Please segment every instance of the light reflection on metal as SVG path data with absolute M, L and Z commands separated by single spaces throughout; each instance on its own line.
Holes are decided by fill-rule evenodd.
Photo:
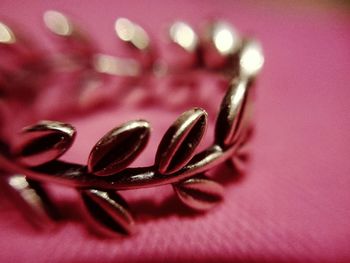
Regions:
M 176 22 L 170 27 L 169 34 L 170 32 L 170 37 L 172 41 L 176 43 L 186 50 L 190 52 L 192 52 L 197 48 L 198 44 L 198 37 L 192 28 L 187 24 L 183 22 Z
M 45 189 L 40 182 L 34 181 L 21 174 L 15 174 L 10 176 L 4 180 L 0 178 L 1 182 L 0 183 L 8 197 L 15 200 L 16 205 L 27 219 L 36 227 L 41 230 L 52 230 L 55 226 L 55 219 L 57 219 L 58 214 L 53 204 L 51 199 L 47 193 Z M 7 186 L 2 183 L 7 181 Z
M 100 176 L 106 176 L 114 174 L 125 169 L 136 159 L 146 146 L 150 135 L 150 125 L 147 121 L 141 120 L 133 120 L 118 126 L 110 131 L 97 142 L 90 152 L 88 160 L 88 172 Z
M 96 71 L 102 73 L 119 76 L 129 76 L 131 77 L 140 75 L 140 66 L 138 62 L 136 60 L 132 59 L 123 59 L 108 55 L 102 54 L 96 54 L 93 59 L 93 64 Z
M 241 117 L 244 111 L 246 110 L 244 106 L 245 97 L 247 96 L 248 88 L 248 80 L 245 78 L 234 78 L 231 82 L 227 91 L 222 101 L 216 123 L 215 132 L 215 140 L 217 144 L 225 148 L 226 147 L 232 145 L 232 144 L 239 133 L 239 128 L 242 124 L 241 123 Z
M 16 39 L 14 34 L 12 30 L 5 24 L 1 22 L 0 23 L 0 44 L 12 44 L 16 42 Z
M 232 102 L 235 108 L 238 104 L 242 102 L 244 94 L 245 94 L 246 90 L 246 84 L 243 80 L 241 83 L 240 81 L 236 89 L 236 93 L 234 97 L 233 96 L 233 100 Z
M 148 34 L 147 34 L 143 28 L 136 24 L 125 18 L 120 18 L 115 21 L 115 31 L 118 37 L 123 41 L 132 43 L 135 47 L 141 50 L 145 50 L 149 48 L 150 42 Z
M 120 18 L 116 20 L 115 25 L 115 30 L 119 38 L 124 41 L 131 41 L 134 33 L 134 26 L 132 22 L 127 19 L 123 18 Z
M 241 51 L 240 60 L 240 70 L 242 75 L 249 77 L 254 77 L 260 72 L 262 68 L 264 63 L 264 59 L 262 47 L 260 43 L 258 41 L 254 40 L 249 40 L 244 43 L 244 44 Z
M 179 183 L 173 185 L 175 191 L 182 202 L 188 206 L 196 210 L 205 211 L 210 209 L 216 205 L 223 200 L 224 196 L 224 190 L 223 186 L 210 179 L 203 175 L 201 175 L 183 181 Z
M 18 175 L 14 175 L 16 176 L 12 176 L 9 180 L 9 184 L 14 188 L 17 190 L 21 190 L 24 189 L 29 186 L 28 182 L 26 181 L 25 177 Z
M 200 108 L 194 108 L 187 111 L 180 115 L 177 119 L 167 131 L 163 137 L 158 147 L 155 164 L 161 174 L 170 174 L 176 172 L 187 164 L 193 156 L 195 152 L 194 152 L 206 130 L 207 124 L 207 115 L 206 111 Z
M 22 198 L 33 202 L 32 206 L 36 209 L 36 204 L 46 204 L 45 197 L 33 187 L 33 182 L 41 184 L 47 182 L 58 183 L 77 188 L 97 221 L 109 227 L 109 222 L 102 220 L 106 214 L 117 223 L 127 226 L 133 222 L 131 215 L 124 207 L 125 203 L 115 196 L 116 191 L 172 184 L 183 202 L 194 209 L 209 209 L 223 198 L 222 187 L 217 183 L 208 179 L 197 179 L 199 175 L 237 155 L 241 140 L 241 136 L 247 129 L 247 121 L 250 111 L 248 107 L 250 102 L 247 93 L 251 79 L 257 75 L 263 66 L 264 60 L 260 44 L 252 40 L 242 42 L 234 28 L 223 22 L 212 23 L 209 29 L 199 52 L 195 52 L 199 44 L 199 38 L 190 26 L 182 22 L 175 22 L 169 31 L 172 42 L 183 48 L 185 56 L 189 54 L 202 62 L 197 64 L 195 70 L 209 70 L 214 69 L 230 77 L 234 77 L 223 100 L 215 130 L 215 140 L 213 144 L 199 153 L 195 151 L 201 141 L 206 127 L 207 117 L 203 110 L 196 108 L 182 114 L 166 132 L 158 148 L 154 164 L 146 167 L 128 167 L 145 146 L 149 135 L 149 126 L 143 124 L 139 121 L 114 129 L 106 135 L 94 146 L 87 164 L 77 164 L 58 160 L 72 144 L 75 132 L 72 126 L 51 122 L 45 122 L 27 129 L 28 137 L 24 138 L 23 151 L 16 151 L 15 146 L 0 140 L 0 168 L 10 173 L 23 173 L 22 179 L 14 177 L 6 184 L 17 190 Z M 66 50 L 58 55 L 63 58 L 53 60 L 52 67 L 57 70 L 60 61 L 65 65 L 74 60 L 76 53 L 79 58 L 88 58 L 88 70 L 84 71 L 84 77 L 93 74 L 87 85 L 103 87 L 105 77 L 95 73 L 103 73 L 116 76 L 133 76 L 138 81 L 150 76 L 172 76 L 178 73 L 192 75 L 183 68 L 177 72 L 158 57 L 158 53 L 149 48 L 150 40 L 146 32 L 138 25 L 123 17 L 115 21 L 115 31 L 118 37 L 132 46 L 138 51 L 150 51 L 141 54 L 138 60 L 117 58 L 113 56 L 98 53 L 79 33 L 80 32 L 65 15 L 55 11 L 47 11 L 44 16 L 45 25 L 55 34 L 64 37 L 62 42 L 80 51 L 67 56 Z M 0 41 L 7 43 L 15 40 L 12 31 L 0 22 Z M 143 57 L 151 58 L 150 67 L 144 67 Z
M 81 195 L 84 205 L 86 212 L 86 216 L 91 226 L 91 228 L 99 234 L 103 233 L 105 236 L 114 237 L 116 236 L 116 228 L 118 233 L 125 234 L 130 234 L 134 233 L 136 228 L 134 220 L 125 201 L 121 196 L 114 192 L 106 192 L 94 189 L 87 190 L 81 191 Z
M 57 35 L 64 36 L 71 36 L 74 30 L 73 26 L 69 19 L 64 15 L 61 13 L 57 11 L 50 10 L 45 12 L 43 17 L 46 27 L 52 32 Z
M 213 25 L 212 32 L 212 39 L 213 43 L 220 54 L 224 55 L 231 54 L 237 51 L 240 45 L 240 38 L 238 34 L 234 28 L 230 25 L 224 22 L 217 22 Z
M 37 124 L 29 126 L 24 128 L 14 144 L 13 149 L 13 153 L 21 164 L 28 166 L 36 166 L 56 159 L 67 151 L 73 142 L 75 137 L 75 129 L 71 125 L 67 125 L 60 122 L 48 121 L 42 121 Z M 44 141 L 47 146 L 42 148 L 38 147 Z
M 12 187 L 18 191 L 24 200 L 36 207 L 42 206 L 40 197 L 37 194 L 34 189 L 31 189 L 25 177 L 20 175 L 15 175 L 9 179 L 9 183 Z
M 23 131 L 28 132 L 32 132 L 47 131 L 47 129 L 52 130 L 56 130 L 66 134 L 70 136 L 74 136 L 75 131 L 71 126 L 63 125 L 59 122 L 56 122 L 44 120 L 45 121 L 41 121 L 37 126 L 28 126 L 23 128 Z

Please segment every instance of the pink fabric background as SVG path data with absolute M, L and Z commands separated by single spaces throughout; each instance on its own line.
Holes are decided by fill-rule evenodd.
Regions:
M 243 33 L 250 33 L 260 39 L 264 47 L 266 59 L 265 69 L 258 83 L 258 94 L 256 104 L 257 133 L 252 145 L 252 161 L 248 174 L 238 180 L 227 179 L 225 201 L 210 213 L 197 216 L 186 209 L 175 199 L 170 186 L 122 193 L 129 202 L 137 217 L 140 230 L 134 237 L 111 240 L 101 240 L 86 232 L 81 220 L 76 197 L 72 190 L 54 186 L 52 191 L 60 206 L 68 215 L 54 233 L 37 233 L 32 231 L 12 205 L 3 196 L 0 205 L 0 262 L 128 262 L 141 261 L 160 262 L 164 261 L 291 262 L 350 262 L 350 132 L 350 48 L 350 10 L 297 5 L 265 3 L 250 1 L 242 3 L 230 1 L 133 1 L 12 1 L 2 0 L 0 4 L 0 17 L 9 18 L 29 28 L 35 36 L 41 36 L 41 13 L 47 9 L 56 9 L 73 15 L 95 37 L 103 50 L 111 54 L 118 54 L 118 45 L 112 32 L 114 19 L 120 16 L 125 16 L 141 24 L 159 39 L 164 32 L 164 26 L 179 18 L 197 26 L 206 19 L 215 16 L 231 22 Z M 78 140 L 66 158 L 72 160 L 85 161 L 92 144 L 109 129 L 125 120 L 140 117 L 150 120 L 154 129 L 150 145 L 137 163 L 141 164 L 152 163 L 156 145 L 165 130 L 181 111 L 160 111 L 155 105 L 143 110 L 131 108 L 98 112 L 90 116 L 71 120 L 78 130 Z M 217 173 L 229 176 L 230 171 L 224 168 Z M 211 103 L 218 105 L 219 99 L 215 97 Z M 210 129 L 206 138 L 212 138 Z

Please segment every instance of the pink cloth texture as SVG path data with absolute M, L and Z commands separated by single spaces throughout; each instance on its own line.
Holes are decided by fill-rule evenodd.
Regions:
M 52 233 L 38 233 L 33 231 L 10 202 L 3 196 L 0 205 L 0 262 L 350 262 L 350 113 L 350 10 L 309 5 L 252 1 L 243 2 L 227 1 L 55 1 L 14 1 L 2 0 L 0 4 L 0 19 L 4 17 L 26 28 L 40 38 L 42 29 L 41 15 L 46 9 L 54 9 L 72 15 L 95 39 L 104 52 L 117 55 L 119 44 L 113 32 L 113 22 L 118 17 L 127 17 L 145 27 L 158 40 L 165 36 L 166 26 L 175 20 L 181 19 L 198 28 L 209 18 L 219 18 L 233 23 L 242 34 L 252 35 L 261 41 L 264 48 L 266 64 L 257 82 L 257 93 L 255 105 L 256 134 L 251 144 L 252 159 L 246 174 L 238 179 L 230 179 L 230 169 L 223 167 L 215 171 L 225 185 L 225 201 L 207 214 L 193 214 L 176 199 L 170 186 L 121 192 L 133 209 L 138 225 L 138 232 L 133 236 L 114 239 L 99 239 L 86 231 L 80 213 L 77 195 L 72 189 L 52 185 L 52 193 L 66 217 Z M 153 162 L 156 146 L 165 130 L 183 110 L 195 105 L 190 100 L 182 110 L 167 110 L 157 106 L 112 108 L 69 120 L 78 130 L 77 141 L 65 158 L 73 161 L 85 162 L 92 145 L 108 130 L 129 119 L 141 118 L 149 120 L 152 125 L 151 143 L 136 164 L 149 164 Z M 212 97 L 204 92 L 200 93 L 214 108 L 218 106 L 223 92 Z M 209 144 L 212 138 L 215 113 L 210 112 L 210 128 L 205 138 Z M 203 89 L 210 85 L 203 80 Z

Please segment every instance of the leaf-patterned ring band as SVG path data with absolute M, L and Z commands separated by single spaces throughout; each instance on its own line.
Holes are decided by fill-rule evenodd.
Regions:
M 203 137 L 207 126 L 207 112 L 197 107 L 187 110 L 178 117 L 165 133 L 156 151 L 154 165 L 147 167 L 130 168 L 129 165 L 133 162 L 146 146 L 150 135 L 150 124 L 144 120 L 133 120 L 114 128 L 104 136 L 93 146 L 86 165 L 66 162 L 58 160 L 72 145 L 77 132 L 70 124 L 54 121 L 43 121 L 24 128 L 14 145 L 0 138 L 0 164 L 2 188 L 15 194 L 17 202 L 30 216 L 37 225 L 50 225 L 55 213 L 54 206 L 42 184 L 49 183 L 62 184 L 74 188 L 79 192 L 82 202 L 85 206 L 89 221 L 95 230 L 104 235 L 113 236 L 119 233 L 134 233 L 135 223 L 126 203 L 117 192 L 121 190 L 143 188 L 171 184 L 180 200 L 186 205 L 197 210 L 208 210 L 223 199 L 223 187 L 205 175 L 208 170 L 229 159 L 234 161 L 243 145 L 250 137 L 252 128 L 251 117 L 252 92 L 256 77 L 263 65 L 264 59 L 261 46 L 255 39 L 241 38 L 231 25 L 220 21 L 212 22 L 204 37 L 198 37 L 192 28 L 184 22 L 176 22 L 170 27 L 169 34 L 170 40 L 187 54 L 196 57 L 198 67 L 208 70 L 218 70 L 230 78 L 229 85 L 222 101 L 215 126 L 215 134 L 214 143 L 205 150 L 196 153 L 196 149 Z M 120 65 L 120 61 L 104 55 L 98 55 L 75 24 L 65 15 L 56 11 L 47 11 L 44 16 L 44 22 L 49 30 L 68 46 L 75 46 L 74 52 L 99 62 L 92 65 L 94 71 L 123 76 L 136 76 L 144 70 L 154 69 L 157 65 L 150 38 L 143 28 L 127 19 L 121 18 L 116 20 L 115 29 L 117 36 L 128 45 L 141 54 L 146 54 L 146 61 L 120 60 L 124 64 Z M 14 46 L 18 39 L 10 27 L 0 21 L 0 49 Z M 101 65 L 106 61 L 112 63 L 113 67 L 105 68 Z M 217 57 L 212 61 L 213 54 Z

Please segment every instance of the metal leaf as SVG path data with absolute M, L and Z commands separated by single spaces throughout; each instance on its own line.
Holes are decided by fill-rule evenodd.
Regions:
M 247 40 L 247 38 L 244 42 L 240 51 L 239 58 L 240 75 L 245 77 L 248 78 L 253 78 L 257 76 L 255 75 L 258 75 L 262 69 L 264 64 L 264 57 L 262 47 L 260 43 L 258 41 L 251 39 Z
M 14 33 L 9 26 L 8 26 L 0 21 L 0 44 L 4 44 L 8 45 L 13 44 L 16 42 L 16 37 Z
M 235 28 L 231 25 L 223 21 L 217 21 L 213 23 L 212 23 L 209 28 L 209 34 L 212 44 L 220 55 L 222 56 L 226 56 L 233 53 L 237 52 L 241 44 L 241 40 L 239 35 Z
M 91 152 L 88 161 L 88 169 L 90 173 L 101 176 L 107 176 L 116 173 L 125 168 L 132 163 L 145 147 L 148 141 L 150 133 L 150 127 L 148 122 L 143 120 L 139 120 L 137 121 L 130 121 L 110 131 L 96 143 Z
M 244 108 L 249 86 L 248 84 L 248 80 L 239 78 L 233 79 L 227 92 L 222 101 L 218 117 L 216 122 L 215 131 L 215 142 L 222 146 L 229 146 L 233 144 L 235 140 L 241 121 L 242 114 L 245 109 Z
M 83 32 L 81 30 L 68 16 L 60 12 L 53 10 L 49 10 L 44 13 L 43 17 L 44 23 L 48 30 L 55 35 L 66 41 L 67 44 L 73 45 L 77 45 L 84 49 L 89 49 L 93 46 L 87 35 Z
M 142 27 L 135 23 L 125 18 L 118 18 L 115 22 L 115 31 L 118 37 L 123 41 L 131 44 L 131 45 L 139 50 L 146 50 L 150 48 L 150 39 L 148 35 L 144 29 Z
M 92 57 L 96 50 L 95 46 L 88 35 L 84 32 L 66 15 L 60 12 L 53 10 L 49 10 L 44 13 L 43 17 L 44 23 L 48 30 L 52 33 L 57 37 L 54 43 L 59 43 L 61 49 L 64 54 L 61 59 L 58 55 L 56 58 L 59 65 L 63 69 L 75 70 L 77 66 L 90 66 L 92 62 Z
M 199 40 L 198 36 L 197 35 L 191 26 L 184 22 L 178 21 L 174 23 L 173 23 L 171 27 L 170 26 L 169 34 L 171 41 L 175 43 L 184 49 L 189 52 L 193 52 L 198 48 Z
M 35 227 L 48 230 L 54 228 L 54 220 L 58 218 L 58 213 L 54 210 L 54 206 L 46 191 L 40 182 L 34 181 L 27 178 L 23 175 L 14 175 L 7 178 L 1 179 L 1 188 L 6 194 L 16 205 L 19 210 Z
M 114 192 L 106 192 L 98 190 L 90 189 L 81 191 L 82 200 L 89 215 L 90 223 L 94 226 L 97 231 L 110 236 L 113 236 L 119 233 L 124 234 L 130 234 L 134 232 L 135 224 L 131 214 L 128 210 L 126 202 L 122 198 L 121 196 Z
M 222 68 L 230 64 L 234 60 L 233 57 L 237 54 L 242 42 L 240 37 L 238 33 L 235 28 L 231 25 L 223 21 L 215 21 L 208 24 L 206 28 L 202 43 L 202 49 L 203 59 L 206 66 L 212 68 Z
M 188 206 L 194 209 L 199 210 L 208 210 L 220 202 L 223 198 L 224 189 L 221 185 L 209 179 L 202 175 L 197 177 L 191 178 L 181 182 L 173 185 L 175 191 L 182 202 Z
M 156 153 L 155 164 L 161 174 L 169 174 L 175 172 L 180 169 L 190 161 L 194 154 L 194 152 L 205 132 L 207 124 L 207 114 L 203 109 L 195 108 L 182 113 L 179 117 L 167 131 L 161 141 Z
M 37 124 L 24 128 L 13 149 L 13 152 L 18 161 L 27 166 L 37 166 L 51 161 L 56 159 L 65 153 L 69 149 L 73 142 L 76 134 L 74 127 L 68 124 L 54 121 L 42 121 Z

